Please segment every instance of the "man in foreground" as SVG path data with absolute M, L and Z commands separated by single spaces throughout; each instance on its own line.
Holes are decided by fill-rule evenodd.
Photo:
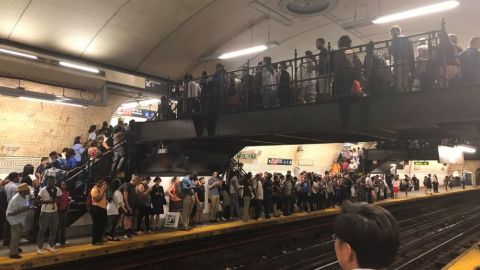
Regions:
M 354 204 L 347 201 L 342 205 L 342 212 L 337 218 L 334 225 L 335 234 L 333 236 L 335 243 L 335 250 L 338 262 L 343 270 L 368 269 L 380 269 L 385 268 L 391 264 L 394 260 L 400 244 L 399 235 L 399 228 L 396 219 L 386 210 L 378 206 L 358 203 Z

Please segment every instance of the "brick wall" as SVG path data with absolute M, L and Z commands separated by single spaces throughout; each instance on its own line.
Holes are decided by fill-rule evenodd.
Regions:
M 109 94 L 106 107 L 90 106 L 83 108 L 23 100 L 16 98 L 0 96 L 0 156 L 20 156 L 37 157 L 46 156 L 52 150 L 60 151 L 65 147 L 72 147 L 74 136 L 86 137 L 89 126 L 93 124 L 100 125 L 104 120 L 109 121 L 117 107 L 129 98 Z M 10 87 L 14 88 L 18 86 L 24 87 L 26 90 L 52 94 L 75 98 L 82 98 L 90 100 L 100 100 L 100 94 L 93 91 L 81 92 L 77 90 L 63 88 L 27 81 L 21 81 L 14 79 L 0 78 L 0 86 Z

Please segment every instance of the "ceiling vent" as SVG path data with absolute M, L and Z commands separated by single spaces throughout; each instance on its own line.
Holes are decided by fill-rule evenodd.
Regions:
M 338 0 L 280 0 L 278 4 L 279 9 L 286 13 L 297 17 L 300 16 L 312 16 L 323 15 L 328 13 L 335 9 L 338 5 Z

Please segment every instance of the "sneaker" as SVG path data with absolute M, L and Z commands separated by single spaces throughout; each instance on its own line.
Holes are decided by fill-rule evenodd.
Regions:
M 45 251 L 41 249 L 37 248 L 37 252 L 36 250 L 37 255 L 44 255 L 45 253 Z
M 52 247 L 49 245 L 47 245 L 46 249 L 51 252 L 54 253 L 58 252 L 57 251 L 54 247 Z
M 13 255 L 9 255 L 10 258 L 15 259 L 20 259 L 23 257 L 21 255 L 17 254 Z
M 62 246 L 61 243 L 56 243 L 55 246 L 57 247 L 61 247 Z

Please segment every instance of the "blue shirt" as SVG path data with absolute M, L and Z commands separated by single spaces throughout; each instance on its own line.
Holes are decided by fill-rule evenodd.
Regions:
M 81 144 L 76 144 L 73 147 L 74 152 L 75 150 L 75 158 L 77 162 L 81 162 L 81 156 L 85 150 Z
M 72 157 L 69 158 L 67 162 L 68 162 L 68 170 L 72 170 L 73 169 L 77 166 L 77 162 L 76 158 L 72 156 Z
M 208 194 L 210 195 L 208 196 L 213 195 L 219 195 L 218 186 L 219 185 L 215 186 L 210 189 L 209 190 Z M 208 186 L 210 186 L 217 182 L 217 180 L 213 178 L 210 178 L 208 181 Z
M 193 190 L 194 184 L 193 186 L 193 181 L 187 176 L 182 179 L 181 185 L 183 194 L 188 195 L 193 195 Z

